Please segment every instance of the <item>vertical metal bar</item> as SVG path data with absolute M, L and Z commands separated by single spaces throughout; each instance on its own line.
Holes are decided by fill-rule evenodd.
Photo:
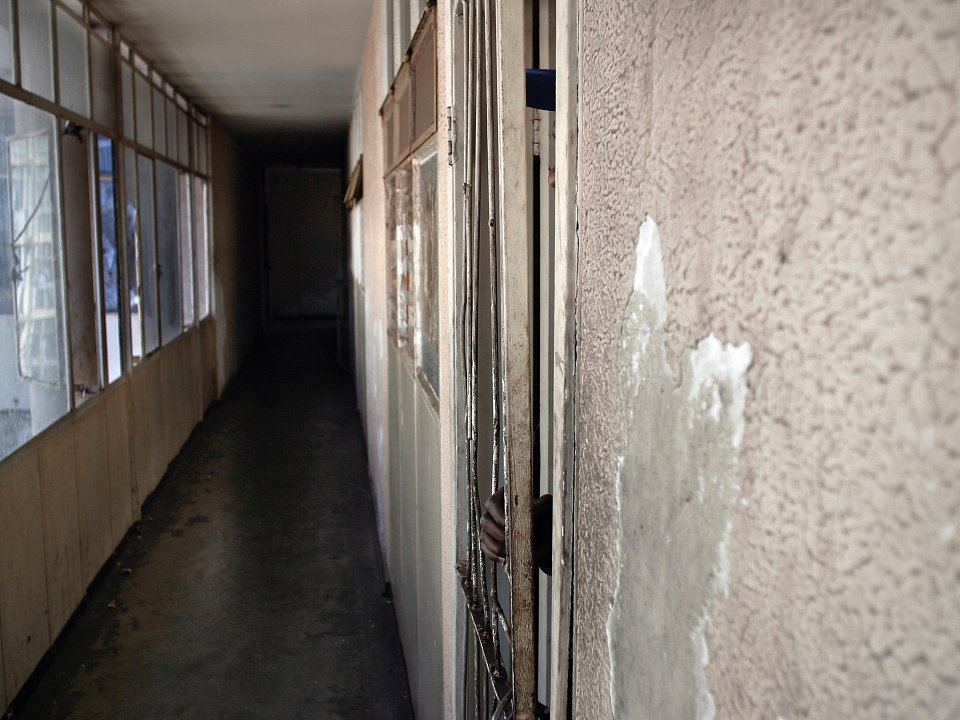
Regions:
M 489 30 L 489 0 L 480 0 L 480 15 L 477 19 L 477 35 L 483 38 L 478 48 L 484 60 L 477 73 L 483 76 L 482 84 L 479 77 L 475 78 L 479 93 L 484 101 L 478 105 L 478 117 L 483 113 L 485 126 L 483 130 L 486 136 L 486 152 L 485 163 L 487 172 L 489 248 L 488 257 L 491 283 L 495 285 L 498 277 L 496 261 L 496 229 L 491 221 L 495 211 L 495 198 L 493 178 L 493 156 L 491 150 L 492 135 L 490 125 L 491 114 L 490 107 L 490 84 L 491 52 Z M 499 321 L 497 310 L 498 306 L 496 294 L 492 292 L 490 313 L 491 349 L 491 387 L 492 391 L 491 414 L 491 435 L 492 443 L 490 491 L 497 492 L 499 475 L 500 419 L 498 385 L 499 375 L 498 350 L 497 346 Z M 483 569 L 485 585 L 483 590 L 486 601 L 486 616 L 496 657 L 499 663 L 501 656 L 498 627 L 497 588 L 497 567 L 493 562 Z M 478 123 L 476 135 L 478 142 L 481 129 Z
M 464 39 L 467 52 L 466 66 L 467 74 L 465 86 L 466 105 L 465 110 L 465 149 L 466 165 L 464 181 L 464 241 L 465 259 L 464 282 L 464 363 L 466 387 L 467 463 L 468 525 L 469 540 L 468 545 L 468 568 L 472 586 L 476 588 L 476 552 L 475 537 L 478 531 L 475 512 L 473 487 L 476 469 L 476 417 L 477 389 L 474 380 L 472 355 L 475 350 L 473 308 L 473 220 L 471 211 L 474 190 L 471 184 L 473 172 L 474 154 L 474 145 L 472 133 L 473 107 L 470 82 L 473 66 L 473 38 L 472 33 L 474 9 L 472 0 L 465 0 L 467 11 L 467 20 L 464 26 Z M 467 601 L 476 602 L 473 594 Z
M 532 466 L 530 372 L 531 366 L 529 322 L 530 266 L 527 232 L 527 182 L 528 172 L 524 58 L 524 17 L 514 6 L 498 0 L 496 4 L 496 93 L 499 187 L 498 215 L 500 244 L 503 388 L 503 427 L 505 440 L 506 502 L 511 590 L 514 707 L 516 720 L 532 720 L 534 716 L 536 685 L 536 651 L 534 631 L 534 572 L 532 552 Z

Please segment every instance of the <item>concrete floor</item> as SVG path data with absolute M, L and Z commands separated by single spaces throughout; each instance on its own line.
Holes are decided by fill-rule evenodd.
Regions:
M 333 332 L 301 327 L 272 336 L 194 434 L 145 508 L 139 532 L 131 533 L 44 664 L 15 704 L 15 718 L 133 719 L 216 718 L 411 718 L 412 711 L 392 604 L 384 596 L 362 438 L 351 376 L 335 367 Z

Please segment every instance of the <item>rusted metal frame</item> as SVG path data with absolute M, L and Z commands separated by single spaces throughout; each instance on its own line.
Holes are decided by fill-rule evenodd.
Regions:
M 463 328 L 464 374 L 466 389 L 465 417 L 467 448 L 468 544 L 468 565 L 471 582 L 470 592 L 466 596 L 468 604 L 473 601 L 474 574 L 476 546 L 474 538 L 478 531 L 472 491 L 476 466 L 476 417 L 477 389 L 473 376 L 473 363 L 472 356 L 475 344 L 473 338 L 473 295 L 472 242 L 473 225 L 471 213 L 473 189 L 470 182 L 472 176 L 473 146 L 470 130 L 472 117 L 471 103 L 465 92 L 465 154 L 466 162 L 463 191 L 464 209 L 464 282 Z M 465 91 L 468 91 L 473 62 L 473 51 L 471 31 L 472 2 L 465 0 L 467 8 L 467 19 L 464 25 L 464 42 L 466 49 L 466 76 Z
M 490 492 L 495 494 L 499 488 L 501 447 L 503 440 L 501 418 L 502 396 L 500 349 L 500 322 L 498 285 L 500 276 L 498 261 L 496 215 L 496 184 L 493 119 L 491 10 L 488 0 L 481 0 L 482 22 L 478 22 L 478 34 L 482 34 L 483 40 L 481 47 L 484 60 L 482 89 L 485 101 L 482 105 L 485 125 L 487 186 L 488 190 L 488 210 L 487 223 L 489 234 L 488 250 L 489 276 L 494 290 L 491 294 L 490 321 L 491 335 L 492 448 Z M 498 624 L 508 628 L 499 599 L 497 565 L 490 563 L 490 614 L 489 621 L 492 627 L 493 642 L 497 655 L 501 658 Z M 510 642 L 511 634 L 508 629 L 505 636 Z
M 572 625 L 574 576 L 573 557 L 574 540 L 576 409 L 575 380 L 576 358 L 576 293 L 578 248 L 577 225 L 577 163 L 578 131 L 577 127 L 578 29 L 578 4 L 576 0 L 558 0 L 556 7 L 557 42 L 556 181 L 556 235 L 554 251 L 554 291 L 553 304 L 556 316 L 552 357 L 554 375 L 552 433 L 554 439 L 552 465 L 554 484 L 552 556 L 553 560 L 551 683 L 551 706 L 553 718 L 567 718 L 573 711 L 568 702 L 573 635 Z
M 476 637 L 477 642 L 481 652 L 486 671 L 490 678 L 497 701 L 502 700 L 510 690 L 508 675 L 502 663 L 502 659 L 493 643 L 494 629 L 490 627 L 487 614 L 484 607 L 481 603 L 468 604 L 468 609 Z M 461 582 L 467 591 L 466 586 L 469 582 L 469 574 L 462 565 L 458 568 Z
M 472 259 L 472 349 L 471 356 L 473 364 L 472 383 L 476 394 L 479 382 L 479 268 L 481 188 L 480 165 L 483 157 L 479 139 L 481 130 L 480 119 L 486 99 L 478 76 L 484 71 L 478 59 L 485 50 L 480 38 L 480 10 L 474 10 L 471 25 L 473 49 L 474 73 L 470 83 L 473 102 L 470 111 L 470 132 L 472 150 L 471 179 L 472 194 L 470 212 L 472 231 L 469 242 Z M 495 630 L 490 603 L 490 592 L 488 578 L 488 564 L 480 548 L 480 534 L 477 530 L 471 537 L 476 544 L 474 575 L 478 583 L 473 587 L 484 616 L 484 631 L 492 642 L 496 664 L 487 663 L 494 683 L 501 672 L 499 637 Z M 471 490 L 478 531 L 481 507 L 477 461 L 478 447 L 475 442 L 474 448 Z M 477 419 L 477 407 L 475 403 L 474 408 L 474 423 Z M 496 693 L 499 700 L 501 695 Z
M 533 485 L 532 471 L 530 295 L 530 258 L 527 228 L 527 183 L 528 171 L 524 57 L 524 17 L 512 3 L 497 0 L 495 17 L 496 79 L 495 104 L 496 108 L 499 182 L 498 215 L 500 261 L 501 349 L 503 381 L 503 417 L 507 534 L 511 587 L 513 691 L 515 719 L 533 720 L 536 706 L 536 645 L 534 631 L 534 569 L 532 553 L 532 507 Z

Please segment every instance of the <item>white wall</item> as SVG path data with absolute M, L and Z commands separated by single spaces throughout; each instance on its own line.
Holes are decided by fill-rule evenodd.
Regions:
M 416 377 L 409 359 L 401 355 L 387 331 L 387 293 L 391 286 L 387 273 L 383 143 L 379 110 L 392 79 L 385 77 L 385 35 L 383 6 L 373 10 L 361 73 L 359 99 L 351 136 L 351 170 L 356 145 L 363 143 L 363 199 L 359 205 L 362 249 L 354 254 L 362 257 L 362 292 L 357 293 L 359 318 L 355 326 L 364 335 L 356 340 L 358 377 L 368 446 L 370 472 L 377 509 L 378 526 L 388 574 L 394 592 L 399 625 L 416 710 L 419 717 L 448 717 L 454 714 L 454 685 L 458 672 L 454 665 L 454 618 L 459 597 L 454 574 L 452 482 L 448 462 L 442 462 L 446 445 L 440 429 L 449 412 L 444 403 L 452 380 L 445 368 L 441 368 L 441 402 L 438 410 Z M 447 207 L 449 192 L 443 154 L 438 183 L 438 226 L 440 268 L 449 263 Z M 448 327 L 453 316 L 448 273 L 440 269 L 440 328 Z M 442 58 L 449 3 L 438 3 L 438 47 Z M 441 60 L 438 70 L 438 97 L 446 97 L 445 69 Z M 441 363 L 451 362 L 450 348 L 441 343 Z M 446 147 L 445 129 L 440 130 L 438 140 L 440 148 Z

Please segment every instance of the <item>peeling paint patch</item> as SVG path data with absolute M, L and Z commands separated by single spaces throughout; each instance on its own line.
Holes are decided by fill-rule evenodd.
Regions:
M 710 334 L 683 356 L 679 383 L 667 360 L 664 330 L 667 319 L 667 294 L 659 229 L 649 215 L 641 226 L 636 249 L 637 266 L 631 294 L 622 321 L 619 352 L 624 424 L 624 450 L 616 465 L 616 505 L 619 518 L 618 565 L 614 597 L 606 625 L 612 673 L 611 702 L 616 717 L 713 719 L 717 709 L 707 686 L 705 669 L 710 660 L 706 634 L 713 597 L 727 595 L 730 579 L 729 543 L 733 513 L 739 501 L 738 456 L 743 437 L 747 370 L 752 359 L 749 345 L 727 345 Z

